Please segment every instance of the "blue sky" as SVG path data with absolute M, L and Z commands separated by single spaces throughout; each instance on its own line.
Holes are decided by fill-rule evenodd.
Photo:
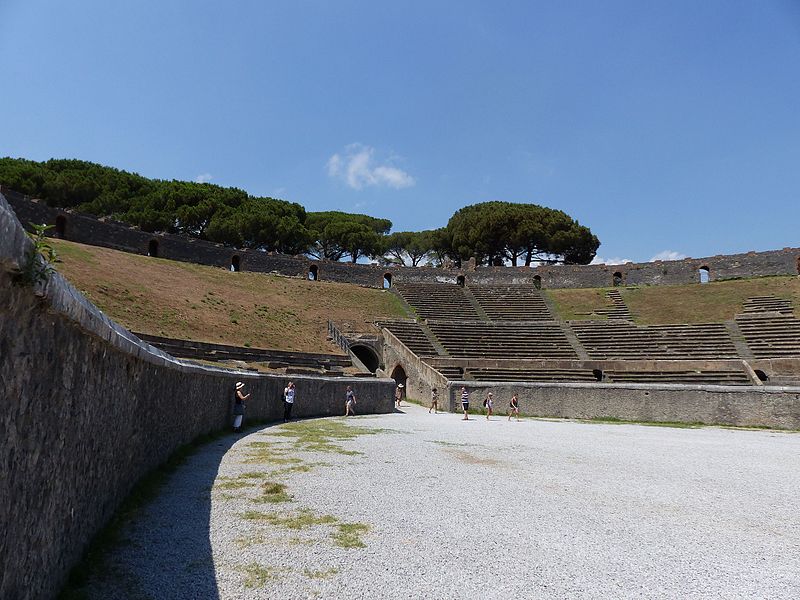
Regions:
M 594 231 L 602 241 L 599 257 L 643 261 L 665 252 L 694 256 L 800 246 L 800 6 L 799 0 L 750 1 L 376 2 L 141 1 L 137 2 L 0 0 L 0 154 L 42 160 L 54 157 L 81 158 L 157 178 L 201 180 L 298 202 L 308 209 L 363 212 L 393 220 L 395 230 L 441 227 L 460 206 L 488 200 L 532 202 L 564 210 Z

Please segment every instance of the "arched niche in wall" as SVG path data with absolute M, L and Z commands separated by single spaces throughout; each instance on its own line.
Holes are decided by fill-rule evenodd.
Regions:
M 392 274 L 388 272 L 384 274 L 383 281 L 383 289 L 387 289 L 391 288 L 392 284 Z
M 235 255 L 231 258 L 231 262 L 230 269 L 233 272 L 238 272 L 240 271 L 241 263 L 241 259 L 239 255 Z
M 151 239 L 148 244 L 148 250 L 147 255 L 153 257 L 158 257 L 159 253 L 159 242 L 155 239 Z
M 613 273 L 612 280 L 613 286 L 615 287 L 619 286 L 623 284 L 623 276 L 621 272 L 618 271 Z
M 465 285 L 465 276 L 463 275 L 458 275 L 456 279 L 456 282 L 458 286 L 464 287 Z
M 318 267 L 316 264 L 312 264 L 309 266 L 308 275 L 308 279 L 312 281 L 317 281 L 318 279 Z
M 538 290 L 542 289 L 542 280 L 541 276 L 537 275 L 536 274 L 533 278 L 533 286 Z
M 699 281 L 702 284 L 707 284 L 710 280 L 710 271 L 708 267 L 704 265 L 698 269 Z
M 55 222 L 55 237 L 61 239 L 66 239 L 66 232 L 67 220 L 64 215 L 57 215 Z
M 754 372 L 758 379 L 762 382 L 767 382 L 769 378 L 767 374 L 762 370 L 758 369 L 755 369 Z

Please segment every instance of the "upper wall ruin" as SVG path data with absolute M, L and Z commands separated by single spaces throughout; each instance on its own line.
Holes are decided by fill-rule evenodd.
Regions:
M 633 285 L 659 285 L 701 283 L 701 279 L 710 281 L 763 276 L 796 275 L 800 273 L 800 248 L 786 248 L 778 250 L 668 261 L 614 265 L 549 265 L 534 267 L 479 267 L 456 269 L 424 267 L 394 267 L 387 273 L 387 267 L 310 259 L 306 257 L 271 254 L 255 250 L 238 249 L 180 235 L 148 233 L 125 224 L 72 211 L 47 206 L 43 201 L 35 200 L 1 186 L 0 190 L 23 223 L 45 223 L 55 226 L 51 233 L 57 237 L 85 244 L 111 248 L 128 252 L 218 267 L 235 271 L 265 272 L 311 279 L 342 282 L 379 288 L 395 283 L 412 282 L 448 283 L 473 285 L 502 284 L 528 284 L 543 288 L 573 288 L 610 287 L 616 284 Z

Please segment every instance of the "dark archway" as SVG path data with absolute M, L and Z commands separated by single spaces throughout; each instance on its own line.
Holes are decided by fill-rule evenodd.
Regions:
M 612 280 L 614 288 L 615 287 L 622 285 L 623 281 L 623 276 L 621 272 L 614 272 Z
M 757 368 L 754 372 L 758 379 L 762 382 L 767 382 L 769 378 L 767 374 L 762 370 L 758 369 Z
M 536 274 L 533 278 L 533 283 L 534 287 L 538 290 L 542 288 L 542 280 L 541 276 L 537 275 Z
M 463 275 L 458 275 L 456 281 L 457 285 L 464 287 L 465 285 L 465 276 Z
M 603 379 L 603 371 L 600 369 L 593 369 L 593 376 L 595 377 L 596 381 L 601 382 Z
M 797 260 L 797 264 L 796 266 L 798 275 L 800 275 L 800 257 L 798 257 Z
M 371 347 L 362 345 L 350 345 L 350 349 L 353 353 L 364 365 L 370 372 L 375 373 L 380 365 L 380 359 L 377 353 Z
M 66 228 L 67 222 L 66 218 L 62 215 L 57 215 L 55 223 L 55 237 L 62 239 L 66 239 Z
M 387 289 L 391 288 L 392 282 L 392 274 L 388 272 L 384 274 L 384 279 L 383 286 L 386 290 Z
M 698 269 L 700 283 L 703 284 L 710 282 L 710 272 L 708 266 L 703 266 Z
M 240 268 L 241 260 L 239 255 L 234 255 L 231 260 L 231 266 L 230 268 L 232 272 L 239 272 Z
M 408 385 L 407 375 L 404 369 L 401 365 L 397 365 L 391 373 L 391 377 L 397 385 L 403 384 L 405 389 L 407 389 Z M 407 392 L 406 390 L 406 396 Z
M 317 265 L 313 264 L 312 263 L 309 267 L 308 275 L 308 279 L 312 281 L 317 281 L 318 279 L 318 269 Z
M 151 239 L 148 245 L 148 250 L 147 255 L 153 257 L 158 257 L 159 251 L 159 244 L 157 240 Z

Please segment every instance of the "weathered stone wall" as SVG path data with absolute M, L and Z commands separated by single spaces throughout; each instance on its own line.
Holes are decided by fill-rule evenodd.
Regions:
M 783 429 L 800 429 L 800 387 L 767 387 L 701 386 L 658 384 L 614 384 L 553 383 L 461 382 L 453 381 L 448 386 L 449 410 L 460 411 L 460 387 L 466 385 L 471 395 L 471 407 L 480 410 L 487 392 L 492 390 L 495 400 L 495 413 L 506 415 L 511 395 L 518 393 L 520 411 L 524 414 L 544 417 L 589 419 L 606 417 L 643 422 L 670 422 L 716 424 L 738 426 L 759 426 Z
M 251 395 L 245 419 L 278 420 L 282 415 L 282 390 L 289 378 L 297 383 L 296 417 L 343 414 L 345 385 L 352 385 L 357 392 L 359 413 L 392 411 L 394 383 L 388 380 L 264 375 L 198 366 L 171 357 L 142 342 L 112 322 L 57 274 L 44 286 L 33 288 L 12 285 L 11 271 L 20 264 L 30 243 L 4 199 L 0 194 L 0 458 L 0 598 L 51 598 L 57 594 L 70 568 L 80 559 L 88 543 L 113 513 L 138 479 L 166 460 L 173 451 L 201 435 L 230 427 L 234 381 L 244 380 Z
M 408 349 L 401 341 L 388 330 L 383 329 L 383 353 L 385 369 L 382 374 L 389 378 L 397 367 L 401 367 L 407 376 L 406 385 L 406 394 L 408 398 L 421 401 L 426 404 L 430 400 L 432 387 L 436 387 L 439 393 L 440 403 L 440 409 L 445 411 L 447 405 L 445 392 L 447 381 L 442 375 Z
M 307 277 L 311 265 L 316 265 L 318 279 L 343 282 L 374 287 L 383 287 L 385 273 L 391 273 L 393 283 L 410 282 L 457 283 L 459 276 L 464 277 L 466 284 L 533 284 L 537 277 L 543 288 L 565 288 L 604 287 L 613 285 L 615 272 L 621 275 L 623 284 L 640 284 L 655 285 L 697 283 L 700 279 L 699 268 L 707 268 L 710 281 L 746 277 L 800 274 L 800 248 L 796 248 L 673 261 L 661 261 L 620 265 L 556 265 L 531 268 L 521 267 L 479 267 L 473 270 L 455 269 L 437 269 L 428 267 L 387 269 L 378 266 L 314 260 L 303 257 L 268 254 L 259 251 L 235 249 L 183 236 L 147 233 L 120 223 L 99 220 L 92 216 L 47 206 L 44 202 L 33 200 L 5 188 L 0 187 L 22 222 L 46 223 L 55 225 L 58 217 L 62 217 L 64 225 L 63 237 L 68 240 L 147 255 L 150 241 L 158 241 L 158 257 L 230 269 L 234 256 L 239 258 L 241 270 L 276 273 L 289 276 Z

